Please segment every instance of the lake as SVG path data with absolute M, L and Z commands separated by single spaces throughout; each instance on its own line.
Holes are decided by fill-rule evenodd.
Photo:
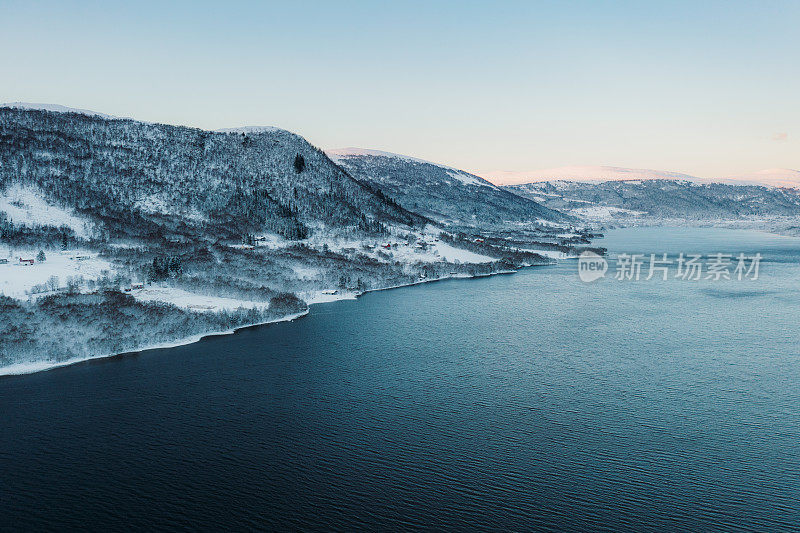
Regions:
M 716 229 L 636 228 L 610 231 L 597 245 L 608 247 L 611 261 L 605 279 L 581 283 L 575 260 L 490 278 L 446 281 L 364 295 L 357 300 L 318 305 L 303 319 L 249 329 L 186 346 L 94 361 L 41 373 L 0 378 L 0 529 L 239 529 L 346 530 L 363 529 L 624 530 L 791 530 L 800 523 L 800 239 L 754 232 Z M 613 277 L 621 253 L 762 253 L 758 279 L 689 281 L 684 279 L 618 280 Z

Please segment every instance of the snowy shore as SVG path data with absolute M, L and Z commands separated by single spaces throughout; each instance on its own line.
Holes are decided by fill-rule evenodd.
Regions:
M 195 343 L 207 337 L 230 335 L 241 329 L 268 324 L 291 321 L 306 315 L 310 311 L 306 311 L 263 322 L 248 324 L 228 330 L 207 332 L 194 335 L 173 341 L 144 346 L 140 349 L 116 353 L 111 353 L 95 356 L 71 359 L 57 362 L 40 361 L 28 363 L 21 363 L 0 367 L 0 376 L 22 375 L 45 371 L 93 360 L 152 350 L 171 348 Z
M 95 356 L 78 358 L 55 362 L 41 361 L 26 363 L 21 363 L 0 367 L 0 377 L 5 376 L 23 375 L 46 371 L 92 360 L 119 356 L 146 351 L 171 348 L 195 343 L 207 337 L 213 337 L 233 334 L 242 329 L 282 322 L 293 321 L 306 315 L 311 311 L 308 310 L 263 322 L 248 324 L 228 330 L 206 332 L 167 342 L 144 346 L 139 349 L 116 353 L 109 353 Z M 495 272 L 474 275 L 464 274 L 458 274 L 436 278 L 426 279 L 398 285 L 372 289 L 359 293 L 348 292 L 336 294 L 320 294 L 306 300 L 309 306 L 338 301 L 355 299 L 365 293 L 389 290 L 421 284 L 454 279 L 467 279 L 517 273 L 517 270 L 501 270 Z

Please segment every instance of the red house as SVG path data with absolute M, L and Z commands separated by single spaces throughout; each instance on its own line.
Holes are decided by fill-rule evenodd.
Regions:
M 24 259 L 21 257 L 20 256 L 19 261 L 21 265 L 29 266 L 34 264 L 35 263 L 34 259 Z

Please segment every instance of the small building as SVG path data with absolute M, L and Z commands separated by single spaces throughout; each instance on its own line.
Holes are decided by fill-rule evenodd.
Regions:
M 477 238 L 473 241 L 476 243 L 484 243 L 484 239 L 482 238 Z
M 334 295 L 338 294 L 338 290 L 329 289 L 327 290 L 323 290 L 320 292 L 324 295 Z
M 35 264 L 35 260 L 31 258 L 24 258 L 20 257 L 19 259 L 20 265 L 26 266 L 30 266 Z
M 0 264 L 8 264 L 8 260 L 4 258 L 0 258 Z
M 144 288 L 144 284 L 139 282 L 140 283 L 132 283 L 131 285 L 131 289 L 134 290 L 140 290 Z

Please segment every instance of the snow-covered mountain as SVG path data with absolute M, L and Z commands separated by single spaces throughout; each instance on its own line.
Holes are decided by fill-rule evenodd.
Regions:
M 561 180 L 506 186 L 508 190 L 543 203 L 550 208 L 562 210 L 589 222 L 649 223 L 667 219 L 703 222 L 724 220 L 729 221 L 774 218 L 785 218 L 788 223 L 800 216 L 800 190 L 751 185 L 724 183 L 700 183 L 684 180 L 638 179 L 594 182 L 569 181 Z
M 604 166 L 570 166 L 532 171 L 501 171 L 482 173 L 485 178 L 499 185 L 515 185 L 536 182 L 561 180 L 570 181 L 593 181 L 600 182 L 612 180 L 655 179 L 673 179 L 695 181 L 701 181 L 700 178 L 677 172 Z
M 279 131 L 287 131 L 280 128 L 272 126 L 243 126 L 245 127 L 223 128 L 215 130 L 216 132 L 227 133 L 242 133 L 246 134 L 267 133 L 273 133 Z
M 569 218 L 538 203 L 505 190 L 476 175 L 446 166 L 407 156 L 374 150 L 348 148 L 330 151 L 325 152 L 357 179 L 372 184 L 407 209 L 417 212 L 449 228 L 478 230 L 493 229 L 511 224 L 546 222 L 568 222 Z
M 36 186 L 54 201 L 92 217 L 100 218 L 107 232 L 138 235 L 157 232 L 208 238 L 240 238 L 242 234 L 270 232 L 289 238 L 308 235 L 317 228 L 374 230 L 385 224 L 413 225 L 424 220 L 386 200 L 348 175 L 299 135 L 277 129 L 223 133 L 129 120 L 109 120 L 100 116 L 6 107 L 0 109 L 0 130 L 4 141 L 0 147 L 0 188 L 18 180 Z
M 74 113 L 89 116 L 100 117 L 108 119 L 112 119 L 121 118 L 110 115 L 89 110 L 69 107 L 57 104 L 22 102 L 0 103 L 0 108 L 6 107 L 10 108 L 30 110 L 39 110 L 63 113 Z
M 118 353 L 305 313 L 307 304 L 357 295 L 365 291 L 449 277 L 469 277 L 551 262 L 550 257 L 576 253 L 575 246 L 589 243 L 587 233 L 540 244 L 489 236 L 480 239 L 445 231 L 429 219 L 399 205 L 368 180 L 358 180 L 299 135 L 276 128 L 246 128 L 222 132 L 104 117 L 98 113 L 26 106 L 0 106 L 0 373 L 24 371 L 100 355 Z M 535 206 L 472 175 L 433 166 L 464 190 L 485 190 Z
M 764 186 L 800 188 L 800 171 L 792 169 L 779 168 L 767 169 L 747 174 L 710 178 L 700 177 L 678 172 L 605 166 L 572 166 L 531 171 L 499 171 L 482 173 L 483 177 L 498 185 L 523 185 L 529 183 L 556 181 L 602 182 L 617 180 L 680 180 L 698 183 L 726 183 L 734 185 L 760 185 Z
M 800 171 L 792 169 L 777 168 L 767 169 L 751 173 L 726 177 L 719 181 L 726 183 L 748 185 L 762 185 L 776 187 L 795 188 L 800 189 Z

